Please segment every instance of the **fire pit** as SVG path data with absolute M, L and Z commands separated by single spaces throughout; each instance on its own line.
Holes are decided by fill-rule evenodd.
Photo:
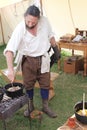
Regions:
M 2 100 L 0 104 L 0 118 L 3 122 L 3 130 L 6 130 L 6 125 L 5 120 L 8 118 L 12 117 L 15 113 L 15 112 L 21 108 L 26 104 L 28 104 L 28 100 L 27 95 L 26 96 L 25 94 L 21 96 L 16 98 L 12 99 L 11 98 L 5 101 Z

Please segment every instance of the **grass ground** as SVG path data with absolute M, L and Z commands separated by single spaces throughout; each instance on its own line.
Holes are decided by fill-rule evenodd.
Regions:
M 48 117 L 47 115 L 43 114 L 42 122 L 40 130 L 57 130 L 57 128 L 63 124 L 64 124 L 68 117 L 70 117 L 73 113 L 74 115 L 74 107 L 75 103 L 82 100 L 83 92 L 85 92 L 86 96 L 86 100 L 87 98 L 87 77 L 83 77 L 83 76 L 79 74 L 73 75 L 75 74 L 67 74 L 62 71 L 63 70 L 59 71 L 57 68 L 57 64 L 56 64 L 52 67 L 51 71 L 58 72 L 59 74 L 58 78 L 54 81 L 55 96 L 54 96 L 52 100 L 49 101 L 49 106 L 57 113 L 58 117 L 53 119 Z M 7 120 L 6 119 L 7 130 L 30 130 L 29 125 L 29 119 L 25 118 L 24 119 L 23 113 L 25 109 L 27 106 L 25 105 L 24 107 L 15 113 L 15 115 Z M 35 94 L 34 99 L 35 107 L 38 109 L 42 108 L 41 107 L 41 100 L 39 92 L 39 89 L 35 88 Z M 6 64 L 5 59 L 2 54 L 4 47 L 0 47 L 0 68 L 2 68 L 6 67 Z M 62 53 L 62 68 L 63 66 L 63 58 L 67 55 L 64 53 Z M 0 77 L 0 84 L 1 82 L 4 86 L 5 83 L 1 76 Z M 0 121 L 0 129 L 2 130 L 3 128 L 2 121 Z M 39 130 L 36 128 L 36 124 L 34 124 L 32 130 Z

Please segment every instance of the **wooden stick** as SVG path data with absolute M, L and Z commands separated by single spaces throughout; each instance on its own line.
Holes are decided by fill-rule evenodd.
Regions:
M 83 93 L 83 112 L 82 110 L 83 115 L 87 114 L 85 112 L 85 93 Z

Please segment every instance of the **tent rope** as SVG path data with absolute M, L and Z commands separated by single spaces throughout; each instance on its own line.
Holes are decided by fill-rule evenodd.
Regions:
M 40 5 L 41 11 L 41 15 L 43 15 L 43 7 L 42 0 L 40 0 Z
M 71 7 L 70 0 L 68 0 L 68 3 L 70 15 L 72 22 L 74 29 L 76 29 L 74 19 L 73 19 Z

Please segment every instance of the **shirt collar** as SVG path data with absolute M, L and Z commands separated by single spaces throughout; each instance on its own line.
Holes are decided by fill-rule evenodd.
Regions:
M 41 21 L 42 17 L 41 16 L 38 22 L 38 32 L 42 27 L 41 23 L 42 19 Z M 24 35 L 27 31 L 25 21 L 26 20 L 23 20 L 24 28 Z

